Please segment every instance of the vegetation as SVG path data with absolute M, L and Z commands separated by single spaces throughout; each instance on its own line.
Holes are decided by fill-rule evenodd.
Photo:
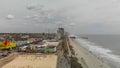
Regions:
M 70 49 L 71 50 L 71 54 L 72 54 L 70 58 L 71 60 L 71 68 L 83 68 L 79 62 L 78 63 L 78 59 L 79 58 L 75 57 L 75 52 L 72 46 L 69 44 L 68 44 Z M 70 39 L 67 39 L 67 36 L 65 36 L 61 39 L 63 40 L 62 46 L 63 45 L 64 52 L 65 54 L 69 54 L 67 46 L 66 39 L 68 42 L 69 43 L 70 43 L 69 40 Z
M 75 51 L 74 51 L 72 46 L 70 44 L 71 54 L 72 52 L 71 61 L 71 68 L 82 68 L 81 64 L 78 62 L 78 58 L 76 57 L 75 56 Z
M 78 64 L 78 59 L 75 57 L 71 57 L 71 68 L 83 68 L 79 62 Z
M 75 57 L 75 52 L 72 46 L 73 45 L 70 45 L 69 39 L 67 39 L 69 43 L 69 47 L 71 51 L 72 56 L 71 57 L 71 68 L 83 68 L 79 62 L 78 63 L 78 59 L 79 58 Z
M 74 51 L 72 46 L 70 44 L 70 48 L 72 55 L 75 55 L 75 51 Z
M 65 36 L 63 39 L 62 46 L 64 50 L 65 55 L 66 54 L 69 54 L 66 41 L 66 40 Z

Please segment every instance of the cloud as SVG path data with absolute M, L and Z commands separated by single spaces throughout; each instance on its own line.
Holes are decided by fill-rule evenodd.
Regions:
M 0 24 L 8 25 L 1 28 L 4 29 L 14 31 L 14 29 L 21 31 L 24 30 L 19 28 L 23 28 L 29 31 L 30 31 L 29 29 L 33 30 L 34 31 L 32 28 L 36 28 L 40 27 L 41 32 L 42 31 L 46 30 L 46 28 L 49 28 L 50 30 L 50 27 L 56 28 L 56 26 L 54 25 L 63 24 L 68 32 L 75 33 L 91 33 L 95 34 L 98 33 L 105 34 L 109 33 L 114 34 L 112 33 L 120 34 L 120 23 L 119 25 L 120 19 L 120 1 L 118 0 L 80 0 L 61 0 L 57 1 L 51 0 L 53 1 L 33 0 L 26 0 L 22 1 L 18 0 L 11 0 L 13 1 L 8 1 L 8 3 L 5 2 L 7 1 L 0 1 L 0 8 L 3 9 L 0 13 Z M 36 33 L 38 31 L 39 33 L 39 29 L 35 29 Z M 15 25 L 14 28 L 12 28 L 13 24 Z M 6 19 L 2 19 L 5 17 L 6 17 Z M 28 30 L 28 26 L 30 26 L 29 28 Z M 10 27 L 9 29 L 7 28 Z M 0 31 L 2 31 L 1 29 Z M 9 20 L 6 20 L 7 19 Z M 10 20 L 12 21 L 9 21 Z M 10 22 L 12 23 L 9 23 Z M 42 27 L 43 26 L 45 27 Z
M 32 5 L 28 5 L 27 8 L 29 10 L 31 10 L 36 8 L 36 5 L 34 4 L 30 4 Z
M 45 9 L 46 7 L 44 5 L 40 5 L 40 6 L 33 7 L 35 8 L 31 11 L 35 13 L 34 15 L 30 16 L 26 16 L 26 20 L 30 20 L 35 23 L 39 23 L 38 24 L 40 23 L 51 24 L 61 24 L 59 23 L 65 24 L 63 23 L 67 22 L 67 20 L 66 16 L 62 14 L 57 11 L 50 9 L 51 8 Z M 43 8 L 43 6 L 44 6 L 44 7 Z M 40 8 L 40 9 L 39 10 L 39 8 Z M 36 10 L 37 10 L 37 11 L 36 12 Z
M 77 24 L 73 23 L 68 24 L 71 26 L 75 26 Z
M 11 19 L 15 18 L 14 15 L 10 14 L 8 15 L 7 15 L 6 19 L 11 20 Z

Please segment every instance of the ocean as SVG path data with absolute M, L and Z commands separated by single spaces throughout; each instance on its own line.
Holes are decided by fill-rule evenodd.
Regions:
M 120 35 L 77 35 L 76 41 L 81 45 L 79 46 L 81 46 L 89 51 L 94 55 L 104 62 L 111 66 L 111 68 L 120 68 Z M 87 37 L 89 39 L 84 39 L 83 37 Z

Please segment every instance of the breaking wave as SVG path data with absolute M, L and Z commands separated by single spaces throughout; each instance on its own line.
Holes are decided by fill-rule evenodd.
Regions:
M 109 50 L 111 49 L 100 47 L 102 46 L 94 45 L 96 44 L 84 39 L 76 38 L 76 40 L 80 45 L 81 46 L 86 49 L 94 55 L 104 62 L 108 64 L 113 68 L 120 68 L 120 56 L 118 55 L 112 54 L 112 50 Z

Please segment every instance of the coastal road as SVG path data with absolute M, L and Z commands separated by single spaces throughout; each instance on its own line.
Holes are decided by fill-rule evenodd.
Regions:
M 80 62 L 83 67 L 84 68 L 111 68 L 109 66 L 96 57 L 91 54 L 90 52 L 85 49 L 79 46 L 81 45 L 76 42 L 75 41 L 74 39 L 70 39 L 69 37 L 70 45 L 72 45 L 75 51 L 76 55 L 77 59 L 78 57 L 79 62 L 79 64 Z

